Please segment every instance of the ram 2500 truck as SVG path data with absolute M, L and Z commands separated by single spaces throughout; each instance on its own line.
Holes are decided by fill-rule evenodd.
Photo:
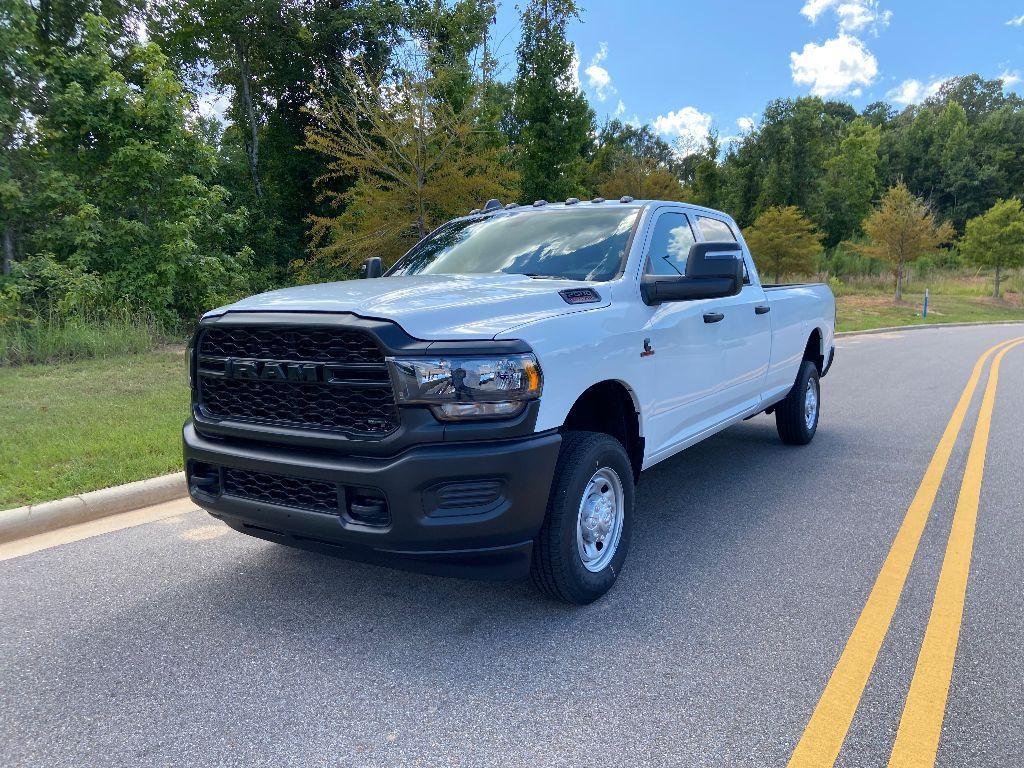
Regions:
M 182 432 L 191 499 L 236 530 L 276 542 L 415 570 L 492 578 L 531 577 L 543 592 L 574 603 L 591 602 L 609 589 L 622 569 L 635 520 L 634 488 L 644 470 L 747 417 L 773 412 L 784 444 L 809 444 L 819 424 L 820 382 L 834 359 L 834 298 L 825 284 L 764 286 L 735 221 L 719 212 L 686 204 L 624 199 L 501 207 L 499 202 L 440 226 L 380 277 L 380 260 L 367 260 L 367 279 L 275 290 L 206 313 L 190 346 L 192 413 Z

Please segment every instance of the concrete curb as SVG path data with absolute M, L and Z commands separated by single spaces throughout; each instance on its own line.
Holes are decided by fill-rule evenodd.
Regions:
M 183 471 L 171 474 L 90 492 L 53 501 L 0 511 L 0 543 L 6 542 L 72 525 L 89 521 L 184 497 L 188 494 Z
M 1024 320 L 1010 320 L 1006 321 L 980 321 L 945 323 L 928 323 L 878 328 L 863 330 L 839 332 L 835 333 L 836 338 L 862 335 L 868 335 L 895 332 L 958 327 L 966 327 L 996 325 L 1013 325 L 1024 324 Z

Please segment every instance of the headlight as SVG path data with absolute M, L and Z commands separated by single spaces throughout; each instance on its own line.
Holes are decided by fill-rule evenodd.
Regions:
M 388 358 L 398 404 L 427 404 L 439 419 L 452 420 L 511 417 L 522 413 L 528 401 L 539 398 L 542 388 L 542 373 L 536 358 L 532 353 L 494 357 Z

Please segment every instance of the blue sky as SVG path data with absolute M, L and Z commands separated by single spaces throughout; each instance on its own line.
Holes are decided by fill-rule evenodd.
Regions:
M 607 115 L 654 125 L 667 139 L 699 142 L 711 126 L 724 138 L 740 134 L 772 98 L 814 94 L 848 101 L 859 109 L 876 100 L 886 100 L 898 107 L 921 101 L 949 76 L 977 72 L 987 78 L 1005 77 L 1004 86 L 1024 95 L 1024 0 L 978 0 L 972 3 L 947 0 L 581 0 L 583 22 L 571 25 L 569 35 L 578 50 L 580 82 L 601 122 Z M 507 78 L 514 75 L 519 26 L 514 0 L 502 0 L 493 38 Z

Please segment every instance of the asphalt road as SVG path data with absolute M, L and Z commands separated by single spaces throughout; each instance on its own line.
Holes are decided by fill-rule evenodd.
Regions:
M 162 765 L 275 766 L 785 766 L 825 688 L 976 360 L 992 343 L 1024 335 L 1023 326 L 918 331 L 841 339 L 835 368 L 823 382 L 823 414 L 817 438 L 805 449 L 782 446 L 770 416 L 743 423 L 644 474 L 638 494 L 637 522 L 627 567 L 610 595 L 584 609 L 549 602 L 525 584 L 493 585 L 412 575 L 287 549 L 236 534 L 198 510 L 0 562 L 0 766 Z M 1024 349 L 1021 345 L 1005 356 L 993 416 L 962 624 L 936 763 L 943 766 L 1024 765 L 1024 471 Z M 892 622 L 838 758 L 841 766 L 885 766 L 890 754 L 929 616 L 985 381 L 983 376 L 937 496 Z

